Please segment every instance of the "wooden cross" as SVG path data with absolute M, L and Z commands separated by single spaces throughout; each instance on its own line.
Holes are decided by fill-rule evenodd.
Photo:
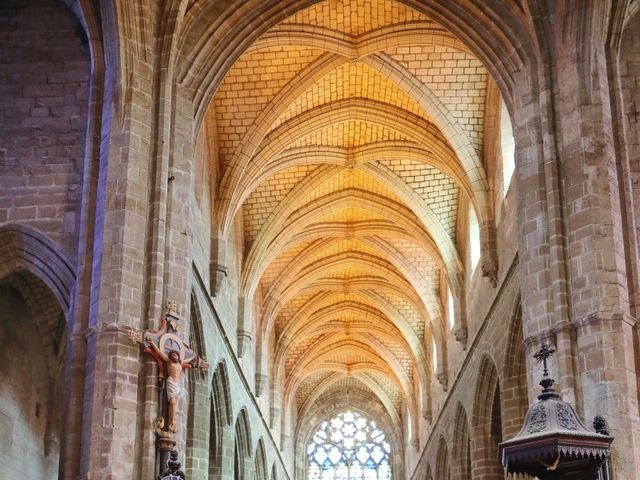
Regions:
M 163 415 L 155 420 L 155 426 L 158 436 L 162 438 L 172 438 L 176 430 L 175 419 L 175 413 L 182 390 L 182 375 L 183 369 L 199 368 L 205 370 L 210 366 L 205 359 L 198 356 L 178 334 L 179 313 L 175 303 L 168 302 L 165 315 L 162 319 L 160 330 L 149 330 L 139 331 L 131 329 L 128 334 L 132 340 L 144 347 L 144 352 L 152 356 L 158 365 L 159 372 L 158 379 L 162 388 L 160 401 L 163 409 Z

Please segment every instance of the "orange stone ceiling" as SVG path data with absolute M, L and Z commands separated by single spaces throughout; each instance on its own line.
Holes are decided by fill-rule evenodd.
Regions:
M 302 416 L 306 405 L 331 392 L 337 395 L 345 389 L 356 390 L 384 407 L 393 419 L 408 415 L 414 426 L 425 407 L 425 395 L 436 381 L 432 345 L 444 346 L 447 310 L 442 303 L 447 288 L 457 289 L 464 275 L 457 235 L 459 201 L 474 205 L 482 218 L 487 187 L 482 160 L 483 127 L 488 75 L 481 63 L 455 37 L 430 19 L 398 3 L 385 0 L 327 0 L 299 12 L 267 32 L 234 65 L 217 92 L 206 118 L 209 132 L 214 124 L 221 179 L 216 212 L 225 231 L 240 218 L 244 231 L 244 255 L 240 288 L 253 299 L 258 346 L 265 354 L 271 397 L 279 398 L 282 410 L 293 409 Z

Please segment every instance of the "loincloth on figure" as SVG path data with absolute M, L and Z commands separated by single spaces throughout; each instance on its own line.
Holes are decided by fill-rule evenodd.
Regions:
M 172 398 L 176 398 L 180 397 L 182 391 L 180 381 L 177 381 L 170 377 L 166 378 L 166 388 L 168 401 L 172 399 Z

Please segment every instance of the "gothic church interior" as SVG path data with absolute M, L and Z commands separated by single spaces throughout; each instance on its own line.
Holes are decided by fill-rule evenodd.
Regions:
M 596 416 L 605 417 L 613 440 L 608 468 L 611 479 L 640 479 L 640 336 L 636 319 L 640 305 L 640 114 L 640 1 L 532 0 L 13 0 L 0 3 L 0 398 L 0 470 L 25 479 L 157 478 L 174 449 L 186 479 L 281 480 L 506 479 L 498 444 L 517 435 L 540 391 L 542 368 L 532 355 L 545 343 L 556 351 L 549 363 L 559 395 L 589 427 Z

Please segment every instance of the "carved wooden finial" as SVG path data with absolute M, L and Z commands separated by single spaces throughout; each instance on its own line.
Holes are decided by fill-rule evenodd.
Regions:
M 176 318 L 174 319 L 179 319 L 180 317 L 180 310 L 176 302 L 172 302 L 169 300 L 166 305 L 166 315 L 169 316 Z

